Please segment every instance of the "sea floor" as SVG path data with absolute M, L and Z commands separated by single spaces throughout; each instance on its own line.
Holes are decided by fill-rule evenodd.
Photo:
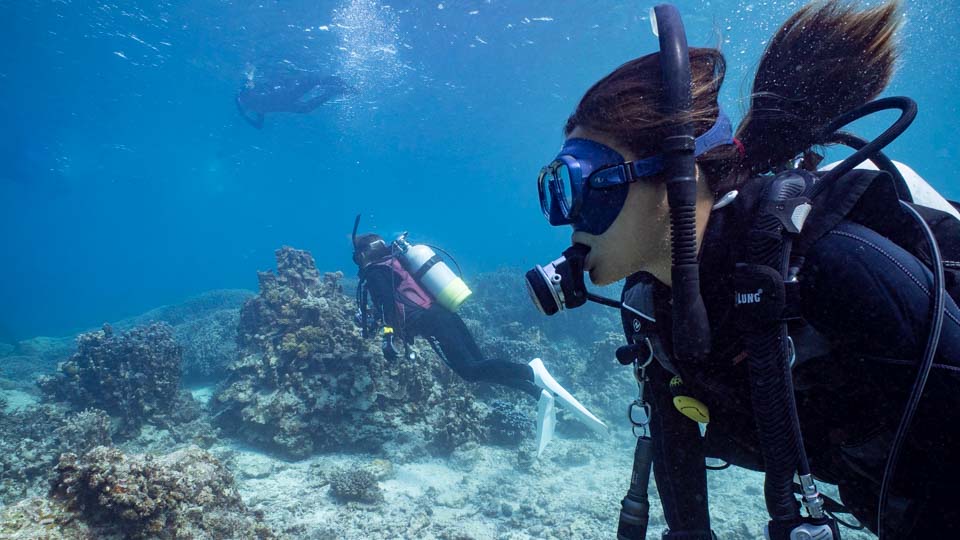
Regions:
M 223 438 L 208 449 L 233 472 L 242 498 L 250 510 L 260 513 L 280 538 L 319 540 L 334 539 L 441 539 L 446 540 L 607 539 L 615 536 L 620 501 L 628 486 L 633 454 L 633 441 L 625 425 L 605 440 L 556 437 L 539 460 L 534 458 L 533 437 L 518 448 L 471 444 L 461 447 L 447 457 L 421 456 L 395 461 L 388 455 L 337 453 L 317 455 L 298 461 L 288 461 Z M 764 512 L 761 474 L 735 467 L 708 473 L 713 528 L 721 540 L 763 539 Z M 376 469 L 383 500 L 375 503 L 343 502 L 333 495 L 326 475 L 332 470 L 361 468 Z M 165 431 L 146 428 L 138 439 L 120 445 L 124 450 L 162 452 L 174 449 Z M 656 538 L 666 528 L 653 483 L 651 483 L 650 538 Z M 11 404 L 28 407 L 34 396 L 18 390 L 5 390 Z M 203 403 L 212 395 L 212 387 L 190 388 L 190 392 Z M 844 538 L 857 540 L 875 537 L 866 532 L 842 530 Z M 832 486 L 820 486 L 829 494 Z
M 253 449 L 226 442 L 209 449 L 227 462 L 234 473 L 243 498 L 252 510 L 262 512 L 267 522 L 283 537 L 309 539 L 368 539 L 373 538 L 460 539 L 605 539 L 614 537 L 621 501 L 629 484 L 634 442 L 625 432 L 605 440 L 555 438 L 539 460 L 532 458 L 532 443 L 516 448 L 476 445 L 459 449 L 447 458 L 425 457 L 398 464 L 381 455 L 326 454 L 293 463 L 267 455 Z M 766 518 L 762 493 L 763 475 L 733 466 L 726 470 L 708 472 L 713 529 L 724 540 L 761 539 Z M 384 469 L 380 483 L 384 501 L 374 504 L 338 502 L 323 479 L 322 470 L 375 466 Z M 666 527 L 652 481 L 650 535 L 657 537 Z M 872 534 L 844 529 L 843 538 L 856 540 L 874 538 Z M 822 489 L 836 497 L 834 486 L 822 485 Z M 193 391 L 199 399 L 204 392 Z
M 284 537 L 312 539 L 357 538 L 486 539 L 605 539 L 614 537 L 620 503 L 628 484 L 633 450 L 627 445 L 598 441 L 554 440 L 545 455 L 526 470 L 518 470 L 518 449 L 478 446 L 454 453 L 449 459 L 427 458 L 394 466 L 391 474 L 381 482 L 384 500 L 378 504 L 338 503 L 318 477 L 317 471 L 335 467 L 365 466 L 379 457 L 344 454 L 324 455 L 293 463 L 278 460 L 252 450 L 225 445 L 211 449 L 230 460 L 243 496 L 251 509 L 262 511 L 266 520 Z M 765 521 L 762 492 L 763 475 L 734 467 L 709 474 L 713 528 L 721 539 L 760 539 Z M 656 538 L 665 527 L 657 499 L 652 499 L 650 529 Z M 863 532 L 844 530 L 844 539 L 865 539 L 874 537 Z M 578 464 L 568 460 L 570 454 L 589 457 Z

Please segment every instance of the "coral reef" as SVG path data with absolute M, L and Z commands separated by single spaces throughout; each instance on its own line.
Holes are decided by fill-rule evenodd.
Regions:
M 23 388 L 29 388 L 36 377 L 54 372 L 58 362 L 67 358 L 71 354 L 74 344 L 72 337 L 61 338 L 37 337 L 12 344 L 0 343 L 0 380 L 7 384 Z
M 482 411 L 467 388 L 426 346 L 417 358 L 391 362 L 384 358 L 377 343 L 363 338 L 353 319 L 355 307 L 352 299 L 343 293 L 340 273 L 319 274 L 308 252 L 286 247 L 277 251 L 277 272 L 259 272 L 260 292 L 241 309 L 238 337 L 240 357 L 230 368 L 229 380 L 219 388 L 211 404 L 218 422 L 224 429 L 249 443 L 299 459 L 321 450 L 343 449 L 376 451 L 388 444 L 402 444 L 444 451 L 481 436 L 480 422 Z
M 59 366 L 57 375 L 43 377 L 37 382 L 47 398 L 68 403 L 78 409 L 92 407 L 104 410 L 117 421 L 118 431 L 123 434 L 134 434 L 146 420 L 156 414 L 169 411 L 176 402 L 180 381 L 181 349 L 173 337 L 172 329 L 164 323 L 140 326 L 120 334 L 115 333 L 110 325 L 104 325 L 102 330 L 79 335 L 77 342 L 77 351 L 70 359 Z
M 192 382 L 213 381 L 224 375 L 230 363 L 235 359 L 237 351 L 236 334 L 239 318 L 239 309 L 222 309 L 208 314 L 202 317 L 184 322 L 174 327 L 176 339 L 183 346 L 183 380 Z
M 37 337 L 25 340 L 19 341 L 8 354 L 12 356 L 17 355 L 35 358 L 39 364 L 47 368 L 55 367 L 57 362 L 66 358 L 71 354 L 74 344 L 74 340 L 72 336 L 66 337 Z
M 209 539 L 231 538 L 266 539 L 275 537 L 269 527 L 262 523 L 262 516 L 249 512 L 239 496 L 232 476 L 211 454 L 196 448 L 188 448 L 157 457 L 150 455 L 126 455 L 116 449 L 100 446 L 79 457 L 71 452 L 60 457 L 48 499 L 30 499 L 6 510 L 0 516 L 0 531 L 12 538 L 42 538 Z
M 183 382 L 199 382 L 216 381 L 225 376 L 228 365 L 236 359 L 236 333 L 239 320 L 239 311 L 242 304 L 253 296 L 252 291 L 228 289 L 210 291 L 189 299 L 181 304 L 161 307 L 135 317 L 118 322 L 113 325 L 116 329 L 127 329 L 156 322 L 163 322 L 172 326 L 177 342 L 183 347 L 182 364 Z
M 377 503 L 383 501 L 383 494 L 375 474 L 366 468 L 344 468 L 335 470 L 328 475 L 331 494 L 340 501 L 353 501 L 369 503 Z
M 488 429 L 489 442 L 506 446 L 517 446 L 525 439 L 531 436 L 535 427 L 533 418 L 522 410 L 513 402 L 502 399 L 496 399 L 489 402 L 490 411 L 485 422 Z
M 70 414 L 55 406 L 45 405 L 4 413 L 0 408 L 0 502 L 9 503 L 28 495 L 42 493 L 49 483 L 52 469 L 63 452 L 83 453 L 96 446 L 111 444 L 109 417 L 102 411 L 91 409 Z

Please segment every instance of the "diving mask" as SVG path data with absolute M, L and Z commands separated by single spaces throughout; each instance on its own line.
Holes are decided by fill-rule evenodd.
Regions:
M 666 165 L 662 155 L 627 162 L 619 152 L 598 142 L 580 138 L 571 138 L 565 142 L 558 156 L 549 164 L 541 169 L 538 179 L 538 189 L 542 212 L 552 226 L 573 225 L 574 229 L 595 235 L 603 234 L 612 224 L 625 203 L 628 184 L 661 173 Z M 732 125 L 728 117 L 721 111 L 714 125 L 705 133 L 695 140 L 694 157 L 699 156 L 719 146 L 733 144 Z

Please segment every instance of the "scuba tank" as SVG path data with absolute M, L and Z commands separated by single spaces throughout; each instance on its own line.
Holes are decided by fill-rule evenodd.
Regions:
M 443 307 L 453 312 L 457 311 L 462 304 L 472 293 L 463 280 L 455 274 L 436 252 L 431 247 L 421 244 L 412 245 L 406 239 L 407 233 L 403 233 L 393 244 L 395 255 L 406 271 Z

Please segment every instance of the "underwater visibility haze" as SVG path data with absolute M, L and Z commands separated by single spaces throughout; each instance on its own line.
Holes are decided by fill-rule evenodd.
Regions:
M 154 1 L 0 0 L 0 232 L 0 538 L 614 538 L 634 462 L 634 434 L 624 413 L 638 392 L 634 369 L 619 363 L 625 332 L 618 311 L 594 304 L 547 319 L 532 305 L 524 284 L 525 269 L 554 260 L 571 245 L 571 229 L 547 224 L 538 197 L 537 175 L 564 144 L 566 122 L 590 86 L 626 62 L 659 50 L 648 4 L 633 1 L 375 0 Z M 898 13 L 900 49 L 892 79 L 880 96 L 909 96 L 919 106 L 915 122 L 883 152 L 910 167 L 948 200 L 960 199 L 956 168 L 960 153 L 960 5 L 952 0 L 906 0 Z M 727 62 L 718 104 L 737 126 L 749 108 L 754 73 L 773 33 L 806 2 L 791 0 L 676 0 L 690 46 L 718 48 Z M 769 517 L 762 473 L 735 466 L 708 474 L 711 528 L 720 539 L 761 538 Z M 851 130 L 870 140 L 894 122 L 898 112 L 884 111 L 853 123 Z M 669 524 L 651 481 L 649 538 L 657 537 Z M 829 475 L 818 484 L 824 494 L 858 508 L 876 504 L 850 498 Z M 623 275 L 594 290 L 619 299 Z M 824 164 L 842 159 L 852 152 L 830 147 Z M 874 538 L 870 530 L 842 530 L 845 538 Z M 954 336 L 948 300 L 945 341 Z M 854 335 L 871 322 L 853 319 Z

